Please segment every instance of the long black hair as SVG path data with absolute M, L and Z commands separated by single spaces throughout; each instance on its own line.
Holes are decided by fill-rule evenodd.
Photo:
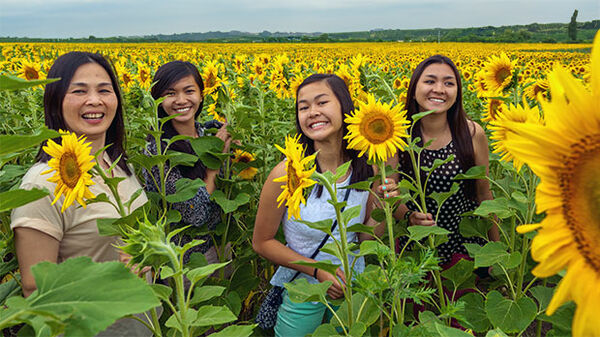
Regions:
M 457 94 L 455 102 L 447 111 L 447 119 L 456 151 L 456 156 L 464 173 L 474 165 L 474 153 L 472 139 L 472 133 L 469 129 L 468 117 L 463 106 L 461 77 L 455 64 L 448 57 L 441 55 L 434 55 L 424 60 L 417 66 L 412 75 L 408 89 L 406 100 L 407 116 L 410 120 L 413 115 L 420 112 L 418 103 L 415 96 L 417 85 L 425 69 L 432 64 L 447 64 L 452 70 L 456 79 L 457 87 Z M 472 200 L 476 200 L 475 184 L 475 180 L 464 180 L 466 196 Z M 421 122 L 419 119 L 413 128 L 413 137 L 421 137 L 421 141 L 420 145 L 422 146 Z M 412 167 L 407 154 L 401 152 L 400 155 L 402 166 L 406 168 Z
M 118 102 L 114 119 L 106 132 L 105 145 L 112 144 L 105 151 L 113 162 L 122 156 L 117 165 L 128 175 L 132 175 L 126 163 L 127 157 L 125 150 L 126 137 L 124 129 L 124 124 L 122 102 L 118 82 L 111 64 L 103 55 L 97 53 L 81 52 L 75 51 L 64 54 L 57 59 L 49 70 L 47 78 L 60 78 L 60 80 L 46 85 L 44 95 L 44 110 L 45 124 L 49 129 L 58 130 L 68 130 L 63 114 L 63 101 L 75 72 L 83 65 L 90 63 L 95 63 L 102 67 L 107 73 L 110 78 L 112 86 Z M 36 161 L 42 162 L 46 162 L 51 158 L 48 154 L 44 152 L 42 148 L 47 144 L 44 140 L 36 157 Z M 60 144 L 60 138 L 55 140 Z
M 345 120 L 344 116 L 351 113 L 354 109 L 354 105 L 347 86 L 341 78 L 333 74 L 313 74 L 306 78 L 297 88 L 296 97 L 301 89 L 307 85 L 318 82 L 324 82 L 332 91 L 339 102 L 341 107 L 343 136 L 348 135 L 348 126 Z M 342 137 L 342 147 L 343 155 L 351 160 L 352 174 L 350 184 L 356 183 L 367 179 L 373 175 L 373 168 L 367 162 L 366 156 L 358 157 L 359 151 L 347 148 L 348 141 Z M 309 155 L 315 154 L 314 141 L 305 135 L 302 131 L 298 116 L 298 100 L 296 100 L 295 108 L 296 114 L 296 125 L 297 133 L 300 135 L 299 142 L 306 145 L 306 154 Z M 319 185 L 317 188 L 317 197 L 321 196 L 323 187 Z M 322 172 L 318 162 L 316 161 L 317 171 Z
M 162 97 L 170 87 L 180 80 L 189 76 L 193 77 L 200 90 L 200 94 L 202 99 L 197 110 L 194 115 L 196 120 L 202 110 L 204 100 L 202 94 L 204 88 L 204 84 L 201 76 L 197 68 L 191 62 L 177 61 L 172 61 L 162 65 L 156 72 L 153 81 L 157 83 L 151 88 L 151 94 L 154 99 Z M 200 160 L 197 160 L 194 166 L 186 166 L 182 165 L 178 166 L 181 173 L 184 177 L 191 179 L 199 178 L 204 179 L 206 176 L 206 168 Z M 173 143 L 170 147 L 170 149 L 181 152 L 195 155 L 189 141 L 185 140 L 180 140 Z M 163 132 L 160 140 L 169 139 L 179 134 L 174 127 L 170 119 L 163 126 Z M 163 118 L 168 116 L 161 104 L 158 108 L 158 117 Z

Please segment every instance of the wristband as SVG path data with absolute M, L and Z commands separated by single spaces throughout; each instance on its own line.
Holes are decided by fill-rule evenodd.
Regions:
M 408 224 L 410 224 L 410 216 L 413 212 L 412 210 L 408 210 L 404 215 L 404 219 L 407 220 Z
M 316 268 L 314 268 L 313 276 L 316 280 L 317 279 L 317 275 L 318 269 Z

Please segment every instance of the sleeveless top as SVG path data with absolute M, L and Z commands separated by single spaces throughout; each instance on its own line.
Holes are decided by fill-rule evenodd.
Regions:
M 284 234 L 288 247 L 303 256 L 310 257 L 326 235 L 324 232 L 311 228 L 300 222 L 294 217 L 288 219 L 286 210 L 282 221 Z M 336 219 L 334 207 L 327 201 L 332 198 L 324 187 L 321 197 L 317 197 L 317 187 L 313 188 L 306 201 L 306 205 L 300 205 L 300 216 L 303 221 L 314 222 L 327 219 Z M 369 192 L 352 189 L 348 196 L 346 209 L 359 205 L 361 209 L 360 215 L 349 222 L 348 227 L 354 224 L 363 223 L 366 213 L 366 208 Z M 269 283 L 275 286 L 282 286 L 290 281 L 297 271 L 280 265 Z M 318 261 L 329 260 L 335 264 L 341 265 L 341 261 L 335 256 L 320 251 L 314 259 Z M 354 272 L 361 273 L 364 269 L 364 257 L 359 257 L 354 266 Z M 295 279 L 305 278 L 309 283 L 318 284 L 318 280 L 307 274 L 301 273 Z M 358 233 L 348 232 L 347 237 L 348 242 L 358 241 Z M 346 192 L 345 188 L 336 190 L 338 201 L 343 201 Z M 339 222 L 332 234 L 340 241 Z M 338 187 L 348 185 L 350 181 L 350 175 L 343 182 L 337 183 Z M 327 243 L 333 243 L 333 238 L 329 237 Z M 354 260 L 350 254 L 349 259 L 350 265 Z
M 452 180 L 457 174 L 464 173 L 459 160 L 456 155 L 456 149 L 452 140 L 447 145 L 442 148 L 435 150 L 424 149 L 421 154 L 421 165 L 431 167 L 436 159 L 444 160 L 451 155 L 455 155 L 453 160 L 441 166 L 434 170 L 430 177 L 426 187 L 426 195 L 436 192 L 449 192 L 454 181 L 459 183 L 459 190 L 443 203 L 439 213 L 437 225 L 451 232 L 448 236 L 448 241 L 438 246 L 437 250 L 441 265 L 450 261 L 453 254 L 458 253 L 468 255 L 463 243 L 476 243 L 482 245 L 486 242 L 480 238 L 465 238 L 459 232 L 459 224 L 462 219 L 461 214 L 476 209 L 478 204 L 466 196 L 464 180 Z M 437 202 L 431 198 L 426 198 L 427 211 L 435 217 L 438 207 Z M 406 206 L 412 211 L 418 210 L 414 203 L 410 202 Z M 399 241 L 401 247 L 407 242 L 407 237 L 401 237 Z M 412 167 L 407 170 L 402 170 L 413 177 Z

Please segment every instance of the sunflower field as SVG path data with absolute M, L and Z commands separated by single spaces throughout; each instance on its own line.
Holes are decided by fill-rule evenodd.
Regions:
M 318 328 L 312 336 L 600 336 L 597 308 L 600 297 L 600 126 L 600 39 L 597 34 L 594 45 L 439 43 L 238 44 L 162 43 L 132 44 L 0 43 L 0 258 L 0 327 L 5 335 L 66 336 L 94 336 L 117 319 L 146 311 L 148 328 L 157 336 L 266 336 L 273 333 L 257 327 L 254 320 L 276 267 L 252 251 L 252 235 L 260 191 L 270 171 L 281 159 L 281 151 L 295 133 L 295 91 L 302 80 L 312 73 L 335 73 L 346 82 L 357 107 L 377 104 L 397 115 L 402 112 L 411 73 L 420 61 L 433 54 L 443 54 L 454 60 L 462 75 L 464 107 L 469 117 L 485 129 L 490 145 L 489 181 L 495 199 L 483 202 L 475 211 L 464 215 L 460 228 L 462 236 L 482 238 L 486 245 L 466 244 L 471 260 L 465 259 L 445 271 L 439 271 L 434 247 L 443 243 L 448 231 L 435 227 L 407 230 L 405 221 L 391 221 L 388 213 L 403 197 L 387 203 L 372 216 L 391 224 L 383 238 L 332 251 L 341 255 L 353 251 L 367 258 L 367 269 L 350 283 L 347 298 L 333 302 L 334 319 Z M 21 178 L 33 163 L 40 142 L 60 135 L 44 127 L 43 88 L 49 68 L 59 55 L 75 50 L 101 53 L 113 62 L 122 90 L 129 160 L 142 182 L 141 170 L 173 160 L 187 160 L 166 152 L 152 158 L 142 154 L 148 137 L 165 122 L 156 118 L 156 103 L 149 94 L 154 72 L 163 64 L 173 60 L 189 61 L 198 67 L 203 78 L 205 103 L 200 119 L 228 121 L 228 130 L 236 141 L 230 155 L 219 154 L 218 143 L 207 140 L 192 147 L 207 166 L 223 167 L 212 197 L 223 210 L 220 223 L 215 230 L 198 230 L 198 235 L 209 235 L 217 248 L 220 263 L 208 265 L 202 254 L 193 255 L 188 265 L 182 265 L 180 257 L 187 248 L 170 242 L 169 224 L 179 220 L 179 212 L 161 208 L 174 198 L 163 194 L 149 195 L 149 206 L 124 218 L 98 222 L 100 234 L 122 236 L 125 250 L 135 262 L 153 267 L 154 274 L 173 279 L 171 286 L 141 282 L 119 263 L 105 268 L 81 257 L 56 265 L 41 263 L 33 268 L 38 290 L 26 299 L 21 296 L 20 278 L 10 223 L 10 210 L 54 191 L 19 190 Z M 326 301 L 326 287 L 299 282 L 286 286 L 294 302 Z M 402 235 L 417 243 L 415 250 L 397 253 L 393 242 Z M 140 302 L 123 303 L 112 284 L 125 284 L 132 298 L 146 298 Z M 454 179 L 487 179 L 479 166 Z M 494 222 L 500 227 L 500 241 L 489 241 L 486 232 Z M 187 200 L 196 193 L 185 186 L 178 186 L 177 200 Z M 334 182 L 338 174 L 312 176 L 324 186 Z M 73 284 L 68 291 L 53 287 L 53 277 Z M 78 300 L 95 288 L 102 290 L 102 297 Z M 400 184 L 405 197 L 420 189 Z M 490 276 L 480 279 L 476 271 L 489 268 Z M 419 151 L 415 144 L 407 144 L 407 151 Z M 188 291 L 183 287 L 184 278 L 191 283 Z M 348 209 L 341 218 L 353 216 Z

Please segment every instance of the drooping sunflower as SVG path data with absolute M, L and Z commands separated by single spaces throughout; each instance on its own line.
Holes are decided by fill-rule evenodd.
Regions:
M 492 140 L 493 152 L 499 154 L 503 160 L 509 163 L 512 159 L 514 167 L 519 171 L 523 164 L 521 160 L 514 158 L 509 149 L 506 147 L 505 142 L 512 137 L 517 130 L 514 126 L 523 123 L 535 124 L 542 125 L 542 122 L 539 109 L 536 105 L 532 108 L 526 105 L 523 106 L 519 105 L 515 106 L 511 105 L 499 112 L 487 127 L 493 132 L 490 138 Z
M 538 233 L 533 239 L 531 252 L 533 259 L 539 263 L 531 272 L 538 277 L 549 277 L 566 268 L 566 274 L 559 284 L 547 309 L 547 314 L 552 315 L 563 303 L 572 300 L 577 304 L 572 327 L 572 336 L 600 336 L 600 320 L 598 320 L 597 307 L 600 300 L 600 234 L 600 34 L 596 34 L 592 51 L 590 91 L 564 68 L 558 66 L 548 75 L 551 97 L 551 101 L 542 100 L 541 104 L 544 114 L 546 125 L 524 124 L 519 126 L 517 136 L 505 143 L 515 157 L 527 163 L 540 179 L 536 194 L 537 211 L 546 213 L 545 219 L 539 224 L 519 226 L 518 231 L 522 233 L 538 229 Z
M 61 130 L 61 146 L 52 140 L 48 140 L 47 145 L 43 147 L 43 150 L 52 157 L 48 162 L 50 169 L 40 174 L 46 174 L 54 171 L 54 175 L 47 180 L 57 184 L 54 193 L 55 198 L 52 202 L 52 205 L 56 203 L 62 194 L 66 195 L 61 208 L 61 212 L 64 212 L 75 200 L 85 208 L 86 204 L 84 198 L 89 199 L 95 197 L 87 187 L 95 183 L 91 180 L 92 176 L 89 172 L 95 165 L 93 161 L 94 157 L 90 155 L 91 149 L 91 143 L 86 143 L 86 137 L 82 136 L 79 137 L 74 133 L 65 132 Z
M 484 71 L 483 80 L 488 90 L 494 92 L 500 92 L 509 86 L 512 80 L 514 70 L 516 66 L 516 60 L 511 61 L 503 51 L 499 57 L 492 55 L 484 66 Z
M 239 163 L 237 162 L 245 163 L 249 163 L 255 161 L 255 156 L 249 152 L 238 149 L 234 150 L 234 157 L 232 160 L 233 163 Z M 241 178 L 246 180 L 250 180 L 258 173 L 258 169 L 254 167 L 248 167 L 238 172 L 234 172 Z
M 374 158 L 379 161 L 385 161 L 399 149 L 403 150 L 408 145 L 403 138 L 408 138 L 407 130 L 410 123 L 407 119 L 402 103 L 391 108 L 391 103 L 382 103 L 376 100 L 372 93 L 367 96 L 367 103 L 359 102 L 359 108 L 350 115 L 346 115 L 345 122 L 348 123 L 348 133 L 344 138 L 349 140 L 348 148 L 361 151 L 359 156 L 362 156 L 367 151 L 369 160 Z
M 302 144 L 298 144 L 299 135 L 294 137 L 286 136 L 285 141 L 285 149 L 275 144 L 277 149 L 283 153 L 286 157 L 285 168 L 286 166 L 286 175 L 282 177 L 274 179 L 275 182 L 287 182 L 282 187 L 282 191 L 277 200 L 279 208 L 284 202 L 288 210 L 288 219 L 294 217 L 300 219 L 300 203 L 306 203 L 304 195 L 304 189 L 313 185 L 317 182 L 309 178 L 316 169 L 314 162 L 316 154 L 304 157 L 304 150 Z

